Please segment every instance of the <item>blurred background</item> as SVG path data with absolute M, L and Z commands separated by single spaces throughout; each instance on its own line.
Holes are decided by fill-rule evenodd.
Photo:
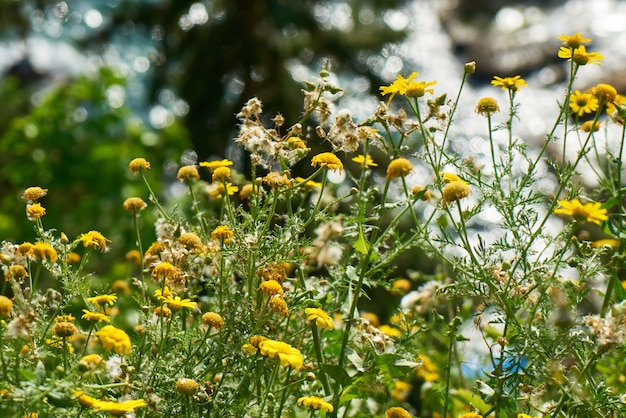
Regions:
M 289 125 L 297 120 L 302 107 L 300 90 L 303 81 L 313 79 L 327 60 L 345 91 L 338 105 L 352 109 L 354 117 L 367 116 L 379 102 L 378 87 L 415 70 L 426 80 L 437 80 L 436 92 L 455 96 L 465 61 L 477 61 L 477 72 L 464 96 L 451 145 L 455 151 L 471 153 L 478 161 L 488 155 L 472 108 L 479 96 L 500 94 L 488 85 L 492 76 L 522 75 L 530 86 L 521 93 L 526 103 L 520 135 L 531 144 L 541 142 L 564 87 L 567 66 L 557 58 L 558 34 L 579 32 L 594 39 L 589 49 L 601 51 L 606 58 L 601 67 L 592 66 L 581 73 L 580 90 L 600 81 L 611 83 L 623 94 L 626 90 L 626 2 L 617 0 L 555 0 L 533 1 L 481 0 L 204 0 L 200 1 L 158 0 L 76 0 L 72 1 L 0 0 L 0 239 L 20 243 L 34 238 L 33 224 L 26 219 L 21 193 L 27 187 L 36 185 L 50 190 L 42 204 L 48 209 L 43 224 L 66 232 L 71 238 L 95 228 L 114 241 L 113 250 L 122 253 L 134 247 L 130 216 L 123 212 L 121 202 L 132 195 L 148 199 L 143 185 L 126 169 L 130 159 L 141 156 L 152 162 L 151 178 L 158 194 L 167 198 L 179 165 L 226 157 L 235 161 L 240 171 L 245 171 L 245 155 L 231 143 L 238 125 L 234 116 L 249 97 L 257 96 L 263 101 L 268 119 L 280 110 Z M 546 172 L 545 187 L 548 192 L 555 180 Z M 416 167 L 417 175 L 431 176 Z

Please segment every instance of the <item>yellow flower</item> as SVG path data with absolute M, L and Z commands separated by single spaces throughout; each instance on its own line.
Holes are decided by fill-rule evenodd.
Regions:
M 369 312 L 363 312 L 360 314 L 360 318 L 367 321 L 371 326 L 377 327 L 380 325 L 380 321 L 378 317 L 375 313 Z
M 278 294 L 279 295 L 283 295 L 284 291 L 281 285 L 278 281 L 272 279 L 270 280 L 264 280 L 260 285 L 258 289 L 262 291 L 265 295 L 269 296 Z
M 610 103 L 612 104 L 615 100 L 617 96 L 617 92 L 615 88 L 609 84 L 601 83 L 590 89 L 590 93 L 594 95 L 598 101 L 604 105 Z
M 297 401 L 297 406 L 305 406 L 315 410 L 322 410 L 328 412 L 333 412 L 334 408 L 332 404 L 325 402 L 323 399 L 316 396 L 308 396 L 304 397 L 300 397 Z
M 446 185 L 443 189 L 443 198 L 444 204 L 448 204 L 455 201 L 468 197 L 470 192 L 470 188 L 465 181 L 459 180 L 461 181 L 452 181 Z
M 186 378 L 182 378 L 177 381 L 176 386 L 176 390 L 177 392 L 187 396 L 193 396 L 200 388 L 200 386 L 195 380 Z
M 479 414 L 472 412 L 468 413 L 466 413 L 460 416 L 459 418 L 483 418 L 483 416 Z
M 405 294 L 410 291 L 412 285 L 411 281 L 405 278 L 401 278 L 396 280 L 392 283 L 392 287 L 394 291 L 400 294 Z
M 411 188 L 411 193 L 414 195 L 421 193 L 420 198 L 423 201 L 430 201 L 432 196 L 430 190 L 426 189 L 424 186 L 420 185 L 416 185 Z
M 322 185 L 322 183 L 313 181 L 314 180 L 307 180 L 301 177 L 296 177 L 295 180 L 297 185 L 299 185 L 303 184 L 304 187 L 309 189 L 318 188 L 316 189 L 321 189 Z
M 58 259 L 58 255 L 56 251 L 50 244 L 43 242 L 38 242 L 31 246 L 29 251 L 29 255 L 42 260 L 47 259 L 52 263 L 55 263 Z
M 178 268 L 166 261 L 165 261 L 156 265 L 153 269 L 151 275 L 154 281 L 158 283 L 164 280 L 171 282 L 176 282 L 180 278 L 181 274 Z
M 163 289 L 156 289 L 154 293 L 154 296 L 158 299 L 156 300 L 162 301 L 166 298 L 175 294 L 168 286 L 164 286 Z
M 24 191 L 22 195 L 22 199 L 30 202 L 35 201 L 47 195 L 48 189 L 43 189 L 40 187 L 34 186 L 36 187 L 29 187 Z
M 189 299 L 182 299 L 178 296 L 172 297 L 171 296 L 164 299 L 163 298 L 163 302 L 167 304 L 170 309 L 174 312 L 176 312 L 183 308 L 195 309 L 197 307 L 197 303 L 193 302 Z
M 520 87 L 526 87 L 527 85 L 524 79 L 519 75 L 512 77 L 505 77 L 503 78 L 498 76 L 494 76 L 491 84 L 495 86 L 501 86 L 503 90 L 509 90 L 514 92 L 518 91 Z
M 231 170 L 229 167 L 225 167 L 221 166 L 223 167 L 218 167 L 213 170 L 212 175 L 212 180 L 215 182 L 223 182 L 229 180 L 230 180 L 231 174 Z
M 270 298 L 269 303 L 270 308 L 275 312 L 285 317 L 289 316 L 289 312 L 287 303 L 281 295 L 275 295 Z
M 431 382 L 436 381 L 440 378 L 437 367 L 433 364 L 429 357 L 423 354 L 418 355 L 418 359 L 421 363 L 416 370 L 417 375 L 422 379 L 427 382 Z
M 69 252 L 71 253 L 67 254 L 66 260 L 65 260 L 67 264 L 78 264 L 81 260 L 81 255 L 75 252 Z
M 209 168 L 211 172 L 214 172 L 216 168 L 225 167 L 229 167 L 233 165 L 233 162 L 227 159 L 222 159 L 224 160 L 216 160 L 209 162 L 200 162 L 199 165 L 201 167 L 205 167 Z
M 590 243 L 591 247 L 596 248 L 602 248 L 606 246 L 608 246 L 615 249 L 619 247 L 619 241 L 615 239 L 608 238 L 606 239 L 601 239 Z
M 187 165 L 189 166 L 184 166 L 179 169 L 177 175 L 177 179 L 182 182 L 184 181 L 188 181 L 193 179 L 197 180 L 201 178 L 200 177 L 197 167 L 196 167 L 192 165 Z
M 92 408 L 95 407 L 96 403 L 100 402 L 101 401 L 92 397 L 91 397 L 84 393 L 84 391 L 72 390 L 73 393 L 81 405 Z
M 26 208 L 26 210 L 27 218 L 32 221 L 40 218 L 46 214 L 46 210 L 42 205 L 38 203 L 33 203 L 35 204 L 28 204 Z
M 7 297 L 3 295 L 0 295 L 0 316 L 7 317 L 9 317 L 13 308 L 13 302 Z
M 495 98 L 489 97 L 482 97 L 478 102 L 475 111 L 477 113 L 488 117 L 495 113 L 501 111 Z
M 129 164 L 129 170 L 130 168 L 132 174 L 134 174 L 139 171 L 144 171 L 150 168 L 150 162 L 149 162 L 143 158 L 134 158 Z
M 394 387 L 391 391 L 391 396 L 396 399 L 400 401 L 405 401 L 408 397 L 413 387 L 412 385 L 403 381 L 397 380 L 394 383 Z
M 229 243 L 232 239 L 234 235 L 232 231 L 229 227 L 224 225 L 219 225 L 221 226 L 216 227 L 211 234 L 211 238 L 215 240 L 219 241 L 223 244 Z
M 601 126 L 601 125 L 600 121 L 587 120 L 580 127 L 581 130 L 585 132 L 595 132 L 599 130 Z
M 76 319 L 75 318 L 72 314 L 64 314 L 66 315 L 61 315 L 54 318 L 54 322 L 56 323 L 65 322 L 72 322 Z
M 273 358 L 278 358 L 283 367 L 292 367 L 297 370 L 301 370 L 304 363 L 303 356 L 299 350 L 284 342 L 267 339 L 258 344 L 259 351 L 262 356 Z
M 113 351 L 118 354 L 129 354 L 132 348 L 130 338 L 126 332 L 111 325 L 106 325 L 95 334 L 99 339 L 104 349 L 109 351 Z
M 249 339 L 249 343 L 243 344 L 242 349 L 248 354 L 253 354 L 257 352 L 259 347 L 259 344 L 267 339 L 266 337 L 258 335 L 255 335 Z
M 305 308 L 305 314 L 307 315 L 307 319 L 310 323 L 314 323 L 319 328 L 325 328 L 331 331 L 334 327 L 334 322 L 326 312 L 320 308 Z
M 289 149 L 306 149 L 306 145 L 304 141 L 301 138 L 297 137 L 289 137 L 286 142 L 287 142 Z
M 86 309 L 83 309 L 84 314 L 80 317 L 88 321 L 97 322 L 105 321 L 103 322 L 110 322 L 110 317 L 101 313 L 93 312 Z
M 577 48 L 584 44 L 587 44 L 591 42 L 591 38 L 583 38 L 580 32 L 573 35 L 567 35 L 563 34 L 557 37 L 562 41 L 563 45 L 567 45 L 571 48 Z
M 207 312 L 202 315 L 202 322 L 206 325 L 214 328 L 218 330 L 219 330 L 223 328 L 225 324 L 224 319 L 218 314 L 214 312 Z
M 86 298 L 87 302 L 92 303 L 93 303 L 98 306 L 104 305 L 105 304 L 112 305 L 117 301 L 117 297 L 116 294 L 102 294 L 104 295 L 99 295 L 92 297 Z
M 178 239 L 178 242 L 182 245 L 187 249 L 191 251 L 197 251 L 202 249 L 203 247 L 202 241 L 199 236 L 194 233 L 188 232 L 184 232 L 186 233 L 182 233 Z
M 534 418 L 531 416 L 526 414 L 520 413 L 517 416 L 517 418 Z
M 60 338 L 67 338 L 72 336 L 78 332 L 77 327 L 73 323 L 64 321 L 56 323 L 52 329 L 53 334 Z
M 123 208 L 127 211 L 134 215 L 135 214 L 144 209 L 148 206 L 147 205 L 144 200 L 138 197 L 131 197 L 126 199 L 123 203 Z
M 558 57 L 564 59 L 572 60 L 578 65 L 585 65 L 590 63 L 595 64 L 600 64 L 600 61 L 604 59 L 604 58 L 600 53 L 596 52 L 586 52 L 586 46 L 582 45 L 576 48 L 569 48 L 564 46 L 560 47 L 558 53 Z
M 292 184 L 292 180 L 288 177 L 287 173 L 270 172 L 263 178 L 263 182 L 267 185 L 272 188 L 277 188 L 283 186 L 289 186 Z
M 441 172 L 440 174 L 442 177 L 442 181 L 447 184 L 448 183 L 455 181 L 463 181 L 460 177 L 453 173 L 447 172 Z
M 564 200 L 557 201 L 561 207 L 554 210 L 554 213 L 558 215 L 563 215 L 570 216 L 577 220 L 590 222 L 598 224 L 608 219 L 607 210 L 601 207 L 601 203 L 597 202 L 582 204 L 577 198 L 570 201 Z
M 210 197 L 218 199 L 222 198 L 224 194 L 232 195 L 239 191 L 238 187 L 233 185 L 229 182 L 225 183 L 214 183 L 208 186 L 207 190 Z
M 152 243 L 145 253 L 147 255 L 157 255 L 161 253 L 165 250 L 165 248 L 162 242 L 157 241 L 157 242 Z
M 390 337 L 398 337 L 402 335 L 402 333 L 398 328 L 392 327 L 388 325 L 382 325 L 378 327 L 380 331 Z
M 172 316 L 172 310 L 166 306 L 158 306 L 153 309 L 152 313 L 158 317 L 163 317 L 168 318 Z
M 326 152 L 315 155 L 312 159 L 311 164 L 312 168 L 318 166 L 326 168 L 333 171 L 338 170 L 341 172 L 343 169 L 343 164 L 337 156 L 330 152 Z
M 378 166 L 378 164 L 374 162 L 370 155 L 359 155 L 355 157 L 351 160 L 357 163 L 363 168 L 370 167 L 374 167 Z
M 386 173 L 386 178 L 391 179 L 399 177 L 405 177 L 413 171 L 413 167 L 411 163 L 408 159 L 404 158 L 398 158 L 391 161 L 388 166 Z
M 83 243 L 86 248 L 93 248 L 102 251 L 106 249 L 107 242 L 112 242 L 105 238 L 100 232 L 92 230 L 85 234 L 83 234 L 76 240 Z
M 26 278 L 29 276 L 28 273 L 24 267 L 20 265 L 11 265 L 7 270 L 4 276 L 5 281 L 9 281 L 10 278 L 12 278 L 19 282 L 21 282 Z
M 615 113 L 617 109 L 617 105 L 621 106 L 626 105 L 626 96 L 619 94 L 617 94 L 612 102 L 606 103 L 606 110 L 607 114 L 611 115 Z
M 104 401 L 98 400 L 94 407 L 96 412 L 108 412 L 115 416 L 121 416 L 134 411 L 134 409 L 145 406 L 145 402 L 142 398 L 137 400 L 128 400 L 120 402 L 108 401 Z
M 100 366 L 105 364 L 104 359 L 98 354 L 90 354 L 83 357 L 79 360 L 79 363 L 82 363 L 84 368 L 92 369 Z
M 381 86 L 379 89 L 382 96 L 389 94 L 391 94 L 390 99 L 389 97 L 388 105 L 395 96 L 397 94 L 403 95 L 406 94 L 406 90 L 410 81 L 415 78 L 420 74 L 416 72 L 412 72 L 406 80 L 402 75 L 398 75 L 395 81 L 388 86 Z
M 578 90 L 574 90 L 576 91 L 570 95 L 570 100 L 569 105 L 572 111 L 580 117 L 587 113 L 591 113 L 595 112 L 598 108 L 599 104 L 597 98 L 590 93 L 582 93 Z
M 434 89 L 428 87 L 435 85 L 437 81 L 426 82 L 422 81 L 418 81 L 412 80 L 407 85 L 404 92 L 404 96 L 416 98 L 423 97 L 425 93 L 429 93 L 434 94 Z
M 385 418 L 411 418 L 411 416 L 408 411 L 403 408 L 399 407 L 392 407 L 388 409 L 387 409 L 385 413 Z

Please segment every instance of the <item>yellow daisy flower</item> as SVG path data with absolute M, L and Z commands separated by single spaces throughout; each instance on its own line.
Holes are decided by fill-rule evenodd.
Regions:
M 554 214 L 561 215 L 570 216 L 577 220 L 599 224 L 603 221 L 608 220 L 607 210 L 601 207 L 601 203 L 597 202 L 583 204 L 577 199 L 570 200 L 572 201 L 564 200 L 557 201 L 560 206 L 561 207 L 554 210 Z
M 604 59 L 604 58 L 600 53 L 596 52 L 587 52 L 585 47 L 586 46 L 582 45 L 576 48 L 569 48 L 564 46 L 560 47 L 558 53 L 558 57 L 570 61 L 574 61 L 577 65 L 596 64 L 600 64 L 600 61 Z
M 283 367 L 292 367 L 297 370 L 301 370 L 304 364 L 304 360 L 302 354 L 299 350 L 284 342 L 267 339 L 258 344 L 259 351 L 262 356 L 273 358 L 278 358 L 278 359 Z
M 83 311 L 84 315 L 81 316 L 82 319 L 93 322 L 110 322 L 110 317 L 101 313 L 93 312 L 86 309 L 81 310 Z
M 209 168 L 211 172 L 214 172 L 216 168 L 223 167 L 229 167 L 233 165 L 233 161 L 231 161 L 227 159 L 222 159 L 224 160 L 216 160 L 208 162 L 200 162 L 199 165 L 201 167 L 205 167 Z
M 197 303 L 193 302 L 189 299 L 182 299 L 178 296 L 170 296 L 163 299 L 163 302 L 166 303 L 169 308 L 174 312 L 176 312 L 183 308 L 194 309 L 197 307 Z
M 305 397 L 300 397 L 297 401 L 297 406 L 302 406 L 309 407 L 314 410 L 320 410 L 328 412 L 333 412 L 334 408 L 332 404 L 325 402 L 323 399 L 316 396 L 307 396 Z
M 100 232 L 92 230 L 85 234 L 81 234 L 81 236 L 76 240 L 83 243 L 84 247 L 97 249 L 101 251 L 106 251 L 107 242 L 112 242 L 105 238 Z
M 494 76 L 491 84 L 495 86 L 501 86 L 503 90 L 509 90 L 514 92 L 518 91 L 520 87 L 526 87 L 527 85 L 524 79 L 519 75 L 512 77 L 505 77 L 503 78 L 498 76 Z
M 574 49 L 579 47 L 584 44 L 587 44 L 591 42 L 591 38 L 586 38 L 582 37 L 581 33 L 579 32 L 573 35 L 567 35 L 563 34 L 557 37 L 562 41 L 564 46 L 566 45 Z
M 576 91 L 570 95 L 570 100 L 569 105 L 571 110 L 580 117 L 588 113 L 593 113 L 597 110 L 599 105 L 598 100 L 593 94 L 589 93 L 582 93 L 578 90 L 574 90 Z
M 351 160 L 357 163 L 363 168 L 370 167 L 374 167 L 378 166 L 378 164 L 374 162 L 370 155 L 359 155 L 355 157 Z
M 105 304 L 112 305 L 117 301 L 117 297 L 116 294 L 102 294 L 104 295 L 99 295 L 92 297 L 86 298 L 87 302 L 92 303 L 93 303 L 98 306 L 104 305 Z
M 325 328 L 331 331 L 334 327 L 334 322 L 326 312 L 320 308 L 305 308 L 305 314 L 307 315 L 307 319 L 310 323 L 314 323 L 319 328 Z
M 104 349 L 109 351 L 113 351 L 118 354 L 129 354 L 132 349 L 130 337 L 122 330 L 110 325 L 106 325 L 95 334 L 99 339 Z
M 330 152 L 325 152 L 317 155 L 312 158 L 311 162 L 311 166 L 314 167 L 320 166 L 328 169 L 334 171 L 338 170 L 341 172 L 343 169 L 343 164 L 337 156 Z

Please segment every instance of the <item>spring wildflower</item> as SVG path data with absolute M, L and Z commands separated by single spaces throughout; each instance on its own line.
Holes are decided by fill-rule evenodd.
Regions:
M 284 291 L 281 285 L 278 281 L 272 279 L 270 280 L 264 280 L 259 286 L 258 290 L 261 290 L 264 294 L 268 296 L 275 295 L 283 295 Z
M 412 385 L 404 381 L 396 380 L 394 382 L 394 386 L 391 392 L 391 396 L 396 399 L 400 401 L 405 401 L 408 397 L 413 387 Z
M 626 96 L 619 94 L 617 94 L 612 102 L 610 102 L 606 103 L 606 110 L 607 114 L 612 115 L 614 115 L 618 110 L 618 105 L 621 109 L 622 107 L 622 112 L 626 111 L 626 108 L 624 108 L 624 105 L 626 105 Z M 623 120 L 622 122 L 617 122 L 623 124 Z
M 567 45 L 569 47 L 573 49 L 577 48 L 584 44 L 587 44 L 591 42 L 591 38 L 586 38 L 582 37 L 581 33 L 579 32 L 573 35 L 567 35 L 563 34 L 557 37 L 562 41 L 563 45 Z
M 418 359 L 421 364 L 417 367 L 416 372 L 417 376 L 427 382 L 431 382 L 439 380 L 440 376 L 437 368 L 427 355 L 421 354 L 418 357 Z
M 258 335 L 255 335 L 249 339 L 249 343 L 247 343 L 242 346 L 242 350 L 248 354 L 253 354 L 257 352 L 258 350 L 259 344 L 267 339 L 266 337 Z
M 96 403 L 101 401 L 97 399 L 87 395 L 84 391 L 72 390 L 73 393 L 81 405 L 92 408 L 95 407 Z
M 221 166 L 214 169 L 212 173 L 212 180 L 215 182 L 224 182 L 231 179 L 231 169 L 228 167 Z
M 602 239 L 594 241 L 590 243 L 590 246 L 594 248 L 602 248 L 606 246 L 607 246 L 614 249 L 619 247 L 619 241 L 615 239 L 607 238 L 606 239 Z
M 102 294 L 104 295 L 99 295 L 92 297 L 87 298 L 86 301 L 90 303 L 94 303 L 97 306 L 101 306 L 107 304 L 111 306 L 117 301 L 117 297 L 116 294 Z
M 319 328 L 324 328 L 331 331 L 334 327 L 334 322 L 326 312 L 320 308 L 305 308 L 305 314 L 307 315 L 307 319 L 310 323 L 314 323 Z
M 411 80 L 407 85 L 404 94 L 407 97 L 419 98 L 424 96 L 427 93 L 434 94 L 434 89 L 428 87 L 435 85 L 436 81 L 427 82 L 423 81 L 419 81 Z
M 165 250 L 165 248 L 162 242 L 157 241 L 157 242 L 152 243 L 145 253 L 147 255 L 157 255 L 161 253 Z
M 195 380 L 186 378 L 182 378 L 177 381 L 176 386 L 176 391 L 181 394 L 188 396 L 193 396 L 200 388 L 200 386 Z
M 292 149 L 305 149 L 307 148 L 305 143 L 301 138 L 297 137 L 289 137 L 286 142 L 287 142 L 289 148 Z
M 163 289 L 156 289 L 154 293 L 155 298 L 160 301 L 162 301 L 167 297 L 175 295 L 175 291 L 174 293 L 168 286 L 164 286 Z
M 239 193 L 239 198 L 242 200 L 246 200 L 250 198 L 255 190 L 255 187 L 254 187 L 252 183 L 248 183 L 244 185 L 243 185 Z M 258 187 L 256 187 L 256 191 L 259 192 L 261 189 Z
M 586 46 L 582 45 L 576 48 L 569 48 L 564 46 L 560 47 L 558 53 L 558 57 L 563 59 L 567 59 L 568 61 L 572 61 L 578 65 L 595 64 L 600 64 L 600 61 L 605 58 L 598 52 L 586 52 Z
M 142 399 L 138 399 L 136 400 L 128 400 L 120 402 L 110 401 L 104 401 L 98 400 L 94 406 L 96 412 L 108 412 L 115 416 L 120 416 L 125 415 L 134 411 L 134 409 L 145 406 L 145 401 Z
M 152 271 L 151 275 L 152 279 L 158 283 L 164 280 L 168 282 L 177 282 L 182 274 L 177 267 L 166 261 L 157 264 Z
M 213 173 L 217 168 L 224 167 L 229 167 L 233 165 L 233 162 L 227 159 L 222 159 L 224 160 L 216 160 L 209 162 L 200 162 L 199 165 L 201 167 L 207 167 Z
M 334 171 L 339 170 L 341 173 L 343 169 L 343 164 L 337 156 L 330 152 L 325 152 L 316 155 L 312 158 L 311 162 L 311 166 L 314 167 L 320 166 L 328 169 Z
M 598 101 L 604 105 L 610 103 L 612 104 L 615 100 L 617 96 L 617 91 L 614 87 L 609 84 L 601 83 L 590 89 L 590 93 L 593 94 Z
M 607 210 L 601 207 L 601 203 L 597 202 L 583 204 L 577 199 L 570 200 L 572 201 L 564 200 L 557 201 L 560 206 L 561 207 L 554 210 L 554 214 L 561 215 L 570 216 L 579 221 L 585 221 L 598 224 L 608 219 Z
M 199 236 L 194 233 L 188 232 L 184 232 L 186 233 L 182 233 L 178 239 L 178 242 L 182 245 L 187 249 L 191 251 L 197 251 L 202 249 L 203 247 L 202 241 Z
M 392 282 L 392 288 L 395 292 L 400 294 L 404 294 L 408 293 L 411 289 L 412 285 L 411 281 L 405 278 L 401 278 Z
M 182 299 L 178 296 L 169 296 L 162 300 L 173 312 L 177 312 L 183 308 L 193 309 L 197 308 L 197 303 L 193 302 L 189 299 Z
M 388 409 L 387 409 L 385 413 L 385 418 L 411 418 L 411 416 L 407 410 L 403 408 L 399 407 L 392 407 Z
M 580 129 L 584 132 L 595 132 L 599 130 L 601 126 L 601 125 L 600 121 L 587 120 L 580 127 Z
M 471 61 L 464 64 L 464 73 L 470 75 L 475 73 L 476 69 L 476 63 L 475 61 Z
M 269 264 L 265 266 L 258 269 L 256 273 L 265 280 L 274 280 L 282 284 L 287 277 L 287 273 L 290 268 L 290 263 L 276 263 L 274 264 Z
M 106 249 L 107 242 L 112 242 L 104 237 L 100 232 L 92 230 L 85 234 L 81 234 L 81 236 L 76 240 L 82 242 L 85 248 L 92 248 L 97 249 L 101 251 L 105 251 Z
M 355 157 L 351 160 L 357 163 L 363 168 L 371 167 L 375 167 L 379 165 L 378 164 L 374 162 L 370 155 L 359 155 Z
M 218 313 L 212 312 L 207 312 L 202 315 L 202 322 L 206 325 L 214 328 L 217 330 L 219 330 L 223 328 L 225 324 L 224 319 Z
M 270 172 L 263 178 L 263 182 L 267 185 L 272 188 L 277 188 L 283 186 L 289 186 L 292 184 L 293 180 L 289 178 L 289 176 L 285 173 L 274 172 Z
M 304 364 L 304 360 L 302 354 L 299 350 L 284 342 L 267 339 L 258 344 L 259 351 L 262 356 L 273 358 L 278 358 L 283 367 L 292 367 L 297 370 L 301 370 Z
M 234 186 L 232 183 L 228 182 L 226 183 L 215 183 L 208 186 L 207 191 L 210 197 L 220 199 L 226 194 L 230 196 L 234 194 L 239 191 L 238 186 Z
M 412 72 L 407 79 L 400 75 L 397 76 L 395 81 L 388 86 L 381 86 L 379 89 L 382 96 L 389 94 L 391 94 L 387 104 L 388 106 L 396 94 L 405 95 L 408 86 L 410 81 L 417 77 L 420 73 Z
M 574 90 L 576 91 L 570 95 L 570 100 L 569 105 L 572 111 L 580 117 L 588 113 L 592 113 L 597 110 L 599 105 L 598 100 L 593 94 L 589 93 L 582 93 L 578 90 Z
M 104 349 L 114 352 L 121 355 L 130 353 L 132 348 L 130 338 L 126 332 L 111 325 L 106 325 L 95 334 L 99 339 Z
M 517 418 L 533 418 L 533 417 L 527 414 L 521 413 L 520 412 L 517 416 Z
M 143 158 L 134 158 L 129 164 L 129 168 L 132 174 L 134 174 L 139 171 L 144 171 L 148 169 L 150 169 L 150 162 L 149 162 Z
M 59 322 L 54 325 L 52 329 L 53 334 L 60 338 L 67 338 L 72 336 L 78 332 L 77 327 L 73 323 L 64 321 L 63 322 Z
M 466 413 L 460 416 L 459 418 L 483 418 L 483 416 L 479 414 L 472 412 L 468 413 Z
M 220 225 L 213 230 L 211 234 L 211 238 L 220 242 L 223 244 L 229 243 L 232 239 L 234 235 L 232 231 L 229 227 L 224 225 Z
M 297 405 L 300 406 L 309 407 L 314 410 L 321 410 L 327 412 L 333 412 L 334 408 L 332 404 L 325 402 L 323 399 L 316 396 L 307 396 L 305 397 L 300 397 L 297 401 Z
M 31 221 L 38 219 L 42 217 L 46 214 L 46 210 L 41 204 L 37 203 L 35 203 L 27 205 L 26 210 L 27 218 Z
M 411 188 L 411 194 L 416 195 L 420 194 L 420 200 L 425 201 L 430 201 L 432 196 L 430 190 L 421 185 L 416 185 Z
M 24 267 L 20 265 L 11 265 L 5 273 L 4 277 L 5 281 L 9 281 L 10 277 L 21 283 L 25 278 L 29 277 L 28 273 Z
M 40 187 L 34 186 L 36 187 L 28 187 L 23 193 L 21 198 L 26 201 L 28 202 L 32 202 L 37 200 L 47 195 L 48 189 L 44 189 Z
M 470 189 L 466 182 L 461 180 L 449 182 L 443 189 L 443 200 L 444 204 L 448 204 L 455 201 L 468 197 L 470 192 Z
M 277 294 L 271 297 L 269 301 L 269 305 L 271 310 L 285 317 L 289 316 L 289 311 L 288 306 L 286 302 L 282 296 Z
M 88 354 L 90 355 L 86 355 L 79 360 L 79 363 L 82 363 L 85 368 L 90 369 L 104 365 L 104 359 L 98 354 Z
M 479 114 L 488 117 L 495 113 L 500 112 L 500 109 L 497 102 L 495 98 L 489 97 L 482 97 L 478 102 L 475 111 Z
M 390 337 L 400 337 L 402 334 L 401 330 L 398 330 L 400 329 L 384 324 L 386 325 L 381 325 L 378 327 L 381 332 Z
M 134 215 L 140 211 L 146 208 L 147 206 L 146 202 L 142 199 L 138 197 L 131 197 L 126 199 L 123 203 L 123 207 L 125 211 L 129 212 Z
M 399 177 L 405 177 L 413 171 L 413 167 L 411 163 L 408 159 L 404 158 L 398 158 L 391 161 L 388 166 L 386 173 L 387 179 L 391 179 Z
M 184 166 L 179 169 L 177 175 L 177 179 L 182 182 L 184 181 L 188 181 L 193 179 L 196 180 L 200 179 L 200 176 L 197 167 L 192 165 L 187 165 L 189 166 Z
M 322 183 L 313 181 L 314 180 L 308 180 L 301 177 L 296 177 L 295 179 L 296 185 L 304 184 L 303 185 L 304 187 L 308 189 L 312 189 L 314 188 L 321 189 L 322 185 Z
M 526 87 L 527 85 L 524 79 L 519 75 L 512 77 L 505 77 L 503 78 L 498 76 L 494 76 L 491 82 L 492 86 L 501 86 L 503 90 L 509 90 L 514 92 L 518 91 L 520 87 Z
M 377 327 L 380 325 L 380 321 L 378 317 L 375 313 L 369 312 L 363 312 L 359 315 L 361 319 L 367 321 L 367 323 L 375 327 Z
M 0 316 L 5 317 L 9 317 L 13 308 L 13 302 L 7 297 L 3 295 L 0 295 Z
M 54 322 L 56 323 L 65 322 L 71 322 L 75 321 L 75 317 L 71 314 L 64 314 L 66 315 L 61 315 L 54 318 Z
M 88 321 L 95 322 L 101 322 L 103 321 L 109 323 L 110 321 L 110 317 L 104 314 L 96 312 L 93 312 L 86 309 L 82 309 L 83 313 L 84 313 L 81 317 L 81 319 L 84 319 Z
M 141 254 L 138 250 L 134 249 L 133 250 L 129 250 L 125 255 L 125 257 L 126 261 L 127 261 L 133 265 L 140 266 L 141 264 Z
M 42 260 L 47 259 L 52 263 L 56 263 L 58 259 L 58 255 L 56 251 L 50 244 L 43 242 L 36 242 L 30 249 L 28 255 L 32 255 L 34 257 Z

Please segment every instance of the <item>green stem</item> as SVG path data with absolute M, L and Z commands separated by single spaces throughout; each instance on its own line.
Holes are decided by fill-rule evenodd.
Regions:
M 318 327 L 314 324 L 312 324 L 311 327 L 313 338 L 315 352 L 318 363 L 318 367 L 322 384 L 324 388 L 325 393 L 327 396 L 331 394 L 331 390 L 329 381 L 327 376 L 322 367 L 324 361 L 319 332 Z

